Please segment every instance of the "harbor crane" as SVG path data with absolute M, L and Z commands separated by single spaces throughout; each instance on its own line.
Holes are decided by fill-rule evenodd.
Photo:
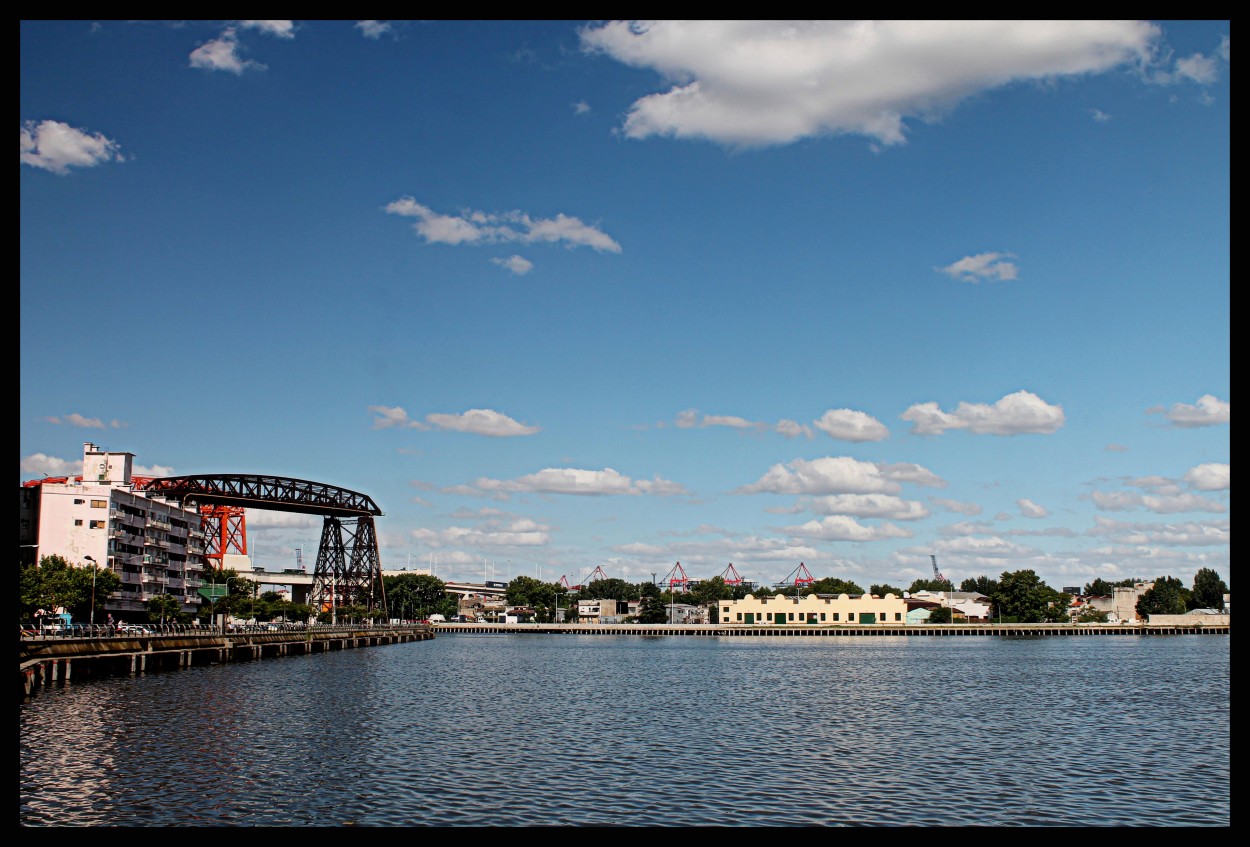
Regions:
M 741 585 L 744 581 L 742 577 L 737 571 L 731 562 L 721 575 L 726 585 L 735 586 Z
M 683 593 L 687 592 L 690 581 L 681 565 L 678 561 L 667 575 L 664 581 L 668 584 L 670 593 L 674 593 L 676 585 L 681 585 L 681 589 Z
M 948 581 L 939 570 L 936 560 L 936 556 L 931 554 L 931 558 L 934 580 L 940 583 L 944 583 Z
M 793 585 L 795 589 L 795 597 L 799 597 L 800 586 L 812 583 L 816 581 L 809 572 L 804 563 L 800 563 L 800 565 L 785 578 L 781 581 L 774 584 L 778 587 L 786 587 Z

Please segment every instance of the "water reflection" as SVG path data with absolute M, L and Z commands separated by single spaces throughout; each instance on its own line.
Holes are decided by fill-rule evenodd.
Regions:
M 1229 638 L 1215 635 L 1089 639 L 1030 638 L 713 639 L 538 635 L 476 637 L 445 635 L 430 641 L 71 684 L 42 692 L 20 708 L 21 822 L 28 825 L 503 826 L 566 825 L 728 826 L 873 825 L 1229 825 Z

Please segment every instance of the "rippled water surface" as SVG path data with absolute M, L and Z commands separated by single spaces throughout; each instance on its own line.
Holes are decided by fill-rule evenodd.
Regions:
M 216 826 L 832 826 L 1228 826 L 1230 822 L 1230 638 L 1225 636 L 845 639 L 442 634 L 435 640 L 70 684 L 38 692 L 20 710 L 20 820 L 23 825 Z

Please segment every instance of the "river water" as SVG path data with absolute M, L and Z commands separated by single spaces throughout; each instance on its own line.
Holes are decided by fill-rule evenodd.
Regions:
M 1230 638 L 1226 636 L 753 638 L 440 634 L 434 640 L 81 682 L 38 691 L 20 710 L 20 823 L 27 826 L 337 826 L 514 827 L 563 826 L 695 827 L 714 826 L 1228 826 L 1230 822 Z

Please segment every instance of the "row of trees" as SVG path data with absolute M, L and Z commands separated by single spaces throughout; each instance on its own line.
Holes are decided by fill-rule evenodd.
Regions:
M 830 577 L 804 584 L 776 585 L 729 584 L 719 575 L 699 582 L 682 591 L 650 582 L 630 583 L 620 579 L 594 580 L 577 593 L 557 584 L 519 575 L 507 584 L 505 595 L 508 606 L 532 608 L 537 622 L 550 622 L 578 596 L 601 600 L 642 601 L 639 620 L 644 623 L 666 622 L 670 603 L 703 605 L 755 596 L 830 594 L 903 596 L 904 590 L 887 584 L 872 584 L 867 592 L 854 582 Z M 76 621 L 105 620 L 104 600 L 121 586 L 119 577 L 106 567 L 75 567 L 60 555 L 51 555 L 21 569 L 19 597 L 21 621 L 32 621 L 37 612 L 65 608 Z M 257 583 L 230 570 L 211 573 L 210 582 L 226 588 L 223 596 L 203 605 L 196 615 L 184 612 L 177 598 L 159 594 L 146 604 L 149 623 L 211 621 L 216 614 L 261 621 L 308 619 L 315 612 L 309 605 L 293 603 L 276 592 L 257 593 Z M 1066 621 L 1072 597 L 1045 584 L 1032 569 L 1002 573 L 998 579 L 981 576 L 963 580 L 959 590 L 989 596 L 994 608 L 993 615 L 1004 622 Z M 340 620 L 380 619 L 385 617 L 426 618 L 435 613 L 450 617 L 458 612 L 458 599 L 447 593 L 444 581 L 432 575 L 404 574 L 384 577 L 385 607 L 348 606 L 335 610 Z M 1213 569 L 1202 568 L 1195 575 L 1192 589 L 1173 576 L 1159 576 L 1136 604 L 1139 615 L 1178 614 L 1197 608 L 1223 609 L 1228 586 Z M 1111 595 L 1117 587 L 1129 587 L 1146 580 L 1130 579 L 1113 582 L 1098 579 L 1083 587 L 1084 595 Z M 914 580 L 905 593 L 955 590 L 950 580 Z M 1098 620 L 1098 612 L 1090 612 L 1085 620 Z M 317 611 L 318 618 L 329 620 L 329 613 Z M 936 610 L 939 619 L 950 610 Z

